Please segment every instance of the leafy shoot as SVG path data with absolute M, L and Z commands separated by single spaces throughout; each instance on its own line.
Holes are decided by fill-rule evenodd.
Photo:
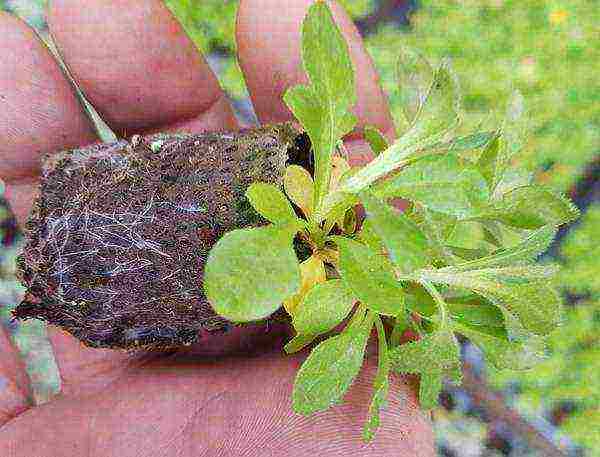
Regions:
M 501 368 L 523 369 L 532 365 L 543 352 L 544 338 L 560 324 L 561 304 L 551 280 L 557 268 L 534 263 L 552 241 L 559 226 L 577 219 L 578 211 L 567 198 L 528 181 L 512 182 L 510 167 L 522 146 L 524 101 L 518 94 L 511 100 L 504 124 L 496 130 L 457 135 L 461 115 L 459 87 L 448 60 L 434 70 L 422 56 L 412 51 L 403 51 L 399 71 L 409 129 L 392 144 L 374 127 L 365 128 L 364 135 L 376 158 L 360 169 L 349 167 L 342 138 L 354 128 L 355 75 L 347 46 L 325 2 L 317 1 L 311 6 L 302 26 L 302 60 L 310 83 L 290 88 L 283 98 L 310 137 L 315 165 L 314 176 L 298 165 L 289 165 L 281 188 L 261 183 L 253 184 L 246 194 L 251 205 L 270 225 L 227 233 L 213 248 L 206 267 L 204 284 L 208 299 L 219 314 L 237 323 L 264 319 L 283 305 L 297 334 L 286 346 L 286 352 L 295 352 L 319 340 L 297 374 L 292 405 L 298 414 L 309 414 L 337 405 L 360 371 L 370 333 L 376 329 L 379 359 L 363 438 L 368 441 L 375 435 L 388 396 L 390 371 L 420 374 L 420 400 L 423 408 L 434 408 L 444 378 L 461 381 L 460 350 L 454 333 L 459 333 L 481 348 L 492 363 Z M 420 320 L 419 340 L 400 345 L 402 333 Z M 309 246 L 310 255 L 301 262 L 293 248 L 294 237 Z M 392 205 L 395 198 L 407 200 L 409 208 L 401 213 Z M 355 209 L 361 203 L 367 218 L 362 222 Z M 393 331 L 387 333 L 383 323 L 392 325 Z

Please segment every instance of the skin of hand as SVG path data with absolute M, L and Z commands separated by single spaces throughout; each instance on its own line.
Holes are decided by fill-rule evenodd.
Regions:
M 48 332 L 60 372 L 62 390 L 48 403 L 35 407 L 31 402 L 31 390 L 23 365 L 5 331 L 0 328 L 0 455 L 9 457 L 110 456 L 285 456 L 325 455 L 433 457 L 433 437 L 428 417 L 418 409 L 414 379 L 397 376 L 393 379 L 389 405 L 382 414 L 381 427 L 373 442 L 366 446 L 360 437 L 371 394 L 377 359 L 373 353 L 341 405 L 306 418 L 291 412 L 291 392 L 296 370 L 306 355 L 284 356 L 281 350 L 286 330 L 249 327 L 212 339 L 211 344 L 165 353 L 133 353 L 85 348 L 71 336 L 49 325 Z M 209 66 L 160 0 L 53 0 L 48 9 L 49 30 L 74 79 L 111 128 L 121 136 L 162 131 L 201 131 L 239 128 L 227 100 Z M 20 20 L 0 12 L 0 175 L 7 185 L 7 196 L 20 222 L 24 221 L 33 199 L 40 170 L 40 155 L 99 141 L 62 70 L 33 31 Z M 260 123 L 280 122 L 292 117 L 280 98 L 286 88 L 306 80 L 300 61 L 300 25 L 311 0 L 275 0 L 241 0 L 237 20 L 238 55 Z M 392 119 L 372 64 L 350 19 L 332 2 L 335 19 L 347 39 L 357 73 L 358 102 L 354 110 L 361 125 L 374 124 L 393 138 Z M 357 133 L 345 139 L 355 165 L 369 159 L 367 146 Z

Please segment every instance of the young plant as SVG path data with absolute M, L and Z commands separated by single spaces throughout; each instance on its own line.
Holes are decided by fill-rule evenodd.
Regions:
M 420 374 L 420 403 L 425 410 L 435 406 L 444 378 L 461 381 L 460 349 L 454 334 L 459 333 L 481 348 L 490 362 L 500 368 L 526 369 L 544 354 L 544 339 L 560 322 L 561 302 L 551 283 L 557 267 L 533 263 L 552 241 L 558 226 L 575 220 L 578 210 L 564 197 L 530 181 L 530 177 L 510 165 L 524 139 L 519 137 L 523 111 L 521 96 L 514 95 L 501 128 L 458 136 L 460 109 L 458 86 L 447 60 L 434 69 L 415 52 L 404 51 L 400 66 L 409 129 L 391 144 L 372 126 L 364 134 L 376 157 L 363 168 L 349 168 L 341 139 L 355 127 L 356 119 L 350 112 L 356 100 L 354 73 L 347 46 L 326 4 L 317 0 L 309 10 L 302 27 L 302 59 L 310 83 L 289 89 L 283 98 L 312 141 L 315 175 L 296 165 L 287 167 L 283 191 L 274 185 L 257 182 L 245 194 L 255 210 L 272 224 L 229 232 L 212 248 L 205 268 L 204 285 L 207 298 L 218 314 L 236 323 L 265 319 L 283 305 L 291 317 L 296 335 L 285 347 L 287 353 L 299 351 L 314 341 L 319 341 L 299 370 L 293 390 L 293 409 L 300 414 L 311 414 L 339 403 L 361 368 L 367 342 L 374 328 L 378 337 L 378 368 L 363 439 L 371 440 L 379 424 L 379 411 L 385 406 L 391 372 Z M 410 327 L 420 339 L 400 345 L 400 335 Z M 400 197 L 411 203 L 406 211 L 400 213 L 389 202 Z M 293 241 L 308 246 L 311 254 L 299 261 Z M 361 224 L 354 208 L 361 203 L 367 215 Z

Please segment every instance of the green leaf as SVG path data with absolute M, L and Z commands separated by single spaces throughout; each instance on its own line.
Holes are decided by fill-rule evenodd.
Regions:
M 438 69 L 428 93 L 427 98 L 419 111 L 411 128 L 387 149 L 359 171 L 340 184 L 341 192 L 357 193 L 364 189 L 380 178 L 408 163 L 426 149 L 437 143 L 458 125 L 459 120 L 458 111 L 458 88 L 448 63 L 444 62 Z
M 426 59 L 414 50 L 407 48 L 401 48 L 400 54 L 397 65 L 397 73 L 399 86 L 402 99 L 402 107 L 406 118 L 409 123 L 413 122 L 426 99 L 433 78 L 434 70 Z
M 382 152 L 389 147 L 389 143 L 385 137 L 377 128 L 373 126 L 367 125 L 364 129 L 364 137 L 367 142 L 370 146 L 375 156 L 379 155 Z
M 522 150 L 526 142 L 530 126 L 529 125 L 528 116 L 523 95 L 517 89 L 511 95 L 508 101 L 505 117 L 502 127 L 502 134 L 504 141 L 504 145 L 500 152 L 496 174 L 498 182 L 504 179 L 505 172 L 511 158 Z
M 266 219 L 273 223 L 288 223 L 298 219 L 291 205 L 285 196 L 276 186 L 265 183 L 258 182 L 250 185 L 246 192 L 246 196 L 256 211 Z
M 510 226 L 525 229 L 536 229 L 549 224 L 557 226 L 571 222 L 579 217 L 579 210 L 565 197 L 536 184 L 534 185 L 518 187 L 504 194 L 499 201 L 495 202 L 491 210 L 484 212 L 483 217 L 498 220 Z
M 497 305 L 504 308 L 511 314 L 517 317 L 521 325 L 527 330 L 537 335 L 548 335 L 558 327 L 562 320 L 562 300 L 556 289 L 547 283 L 534 283 L 521 285 L 507 286 L 493 292 L 489 292 L 484 296 Z M 514 326 L 507 320 L 507 329 L 514 333 Z
M 437 319 L 437 324 L 440 330 L 443 330 L 447 328 L 449 323 L 449 316 L 447 303 L 446 303 L 444 298 L 438 290 L 437 287 L 428 281 L 420 281 L 420 283 L 427 292 L 434 300 L 435 304 L 439 311 L 439 319 Z
M 361 167 L 355 167 L 347 170 L 337 178 L 337 182 L 330 189 L 330 193 L 325 198 L 319 212 L 315 215 L 315 219 L 319 221 L 327 219 L 336 221 L 343 217 L 346 211 L 359 203 L 356 195 L 338 191 L 340 182 L 341 182 L 359 171 Z M 333 167 L 332 172 L 332 181 L 335 177 L 336 173 L 342 162 L 333 157 L 332 162 Z
M 430 409 L 436 406 L 439 394 L 442 387 L 442 378 L 446 375 L 451 375 L 455 377 L 460 368 L 460 353 L 458 344 L 451 331 L 439 331 L 421 338 L 418 342 L 410 342 L 393 348 L 389 353 L 392 367 L 394 371 L 421 375 L 419 398 L 423 409 Z
M 291 354 L 297 352 L 301 350 L 308 345 L 313 342 L 316 337 L 315 335 L 300 334 L 296 334 L 284 347 L 285 353 Z
M 479 132 L 460 137 L 455 138 L 451 140 L 447 143 L 449 150 L 455 152 L 471 150 L 480 148 L 487 145 L 495 136 L 495 132 Z
M 527 126 L 525 115 L 524 100 L 522 96 L 519 92 L 514 92 L 509 101 L 503 125 L 483 151 L 477 163 L 478 168 L 484 176 L 489 185 L 490 189 L 494 191 L 500 186 L 505 187 L 501 183 L 510 178 L 507 173 L 511 158 L 517 154 L 522 148 L 525 142 Z
M 395 347 L 401 344 L 404 337 L 406 331 L 411 328 L 412 323 L 411 321 L 411 317 L 405 312 L 395 318 L 393 327 L 389 342 L 389 347 Z
M 456 217 L 448 214 L 442 213 L 426 208 L 421 205 L 414 206 L 410 215 L 417 223 L 428 237 L 435 239 L 437 243 L 444 244 L 453 231 L 458 221 Z
M 515 166 L 508 167 L 505 171 L 502 178 L 498 183 L 494 189 L 492 197 L 495 200 L 500 200 L 503 195 L 515 189 L 527 186 L 534 184 L 533 175 L 531 172 L 515 164 Z
M 290 200 L 300 208 L 307 217 L 310 217 L 313 211 L 314 191 L 314 182 L 309 172 L 305 169 L 297 165 L 291 165 L 286 168 L 286 171 L 284 177 L 284 189 Z
M 419 205 L 418 207 L 414 207 L 411 215 L 412 219 L 416 221 L 419 227 L 428 240 L 429 249 L 433 260 L 437 260 L 449 264 L 453 264 L 460 261 L 446 245 L 446 241 L 454 229 L 457 223 L 456 217 L 435 211 L 429 209 Z
M 373 394 L 369 410 L 368 417 L 363 430 L 363 438 L 365 442 L 371 441 L 380 424 L 380 410 L 386 406 L 389 389 L 389 377 L 391 366 L 389 357 L 385 331 L 381 320 L 378 316 L 374 316 L 374 320 L 378 333 L 378 368 L 373 387 Z
M 369 219 L 367 219 L 363 222 L 361 230 L 358 235 L 358 240 L 368 246 L 372 251 L 379 252 L 383 253 L 385 248 L 384 244 L 378 234 L 374 230 L 372 221 Z
M 418 374 L 433 371 L 437 371 L 441 373 L 450 371 L 460 364 L 460 353 L 457 341 L 451 331 L 439 331 L 423 337 L 418 341 L 412 341 L 401 345 L 390 350 L 390 360 L 395 371 Z
M 234 322 L 245 322 L 265 318 L 279 308 L 284 300 L 298 292 L 300 285 L 300 274 L 298 262 L 292 246 L 293 237 L 300 227 L 298 223 L 282 226 L 272 226 L 235 230 L 224 235 L 211 250 L 206 265 L 204 275 L 204 290 L 211 305 L 218 314 Z
M 350 208 L 345 213 L 341 227 L 344 233 L 349 234 L 354 234 L 357 228 L 359 222 L 354 208 Z
M 483 268 L 503 267 L 518 264 L 529 263 L 535 261 L 538 256 L 545 251 L 552 242 L 556 233 L 556 228 L 552 226 L 545 226 L 533 232 L 516 245 L 496 252 L 492 255 L 471 261 L 440 269 L 440 271 L 455 271 L 453 272 L 472 270 Z
M 479 296 L 472 294 L 447 298 L 446 301 L 449 312 L 453 320 L 475 327 L 482 328 L 488 328 L 493 327 L 500 328 L 504 328 L 505 323 L 503 314 L 498 308 Z
M 301 334 L 315 335 L 319 335 L 332 329 L 341 322 L 350 312 L 354 303 L 354 299 L 353 295 L 340 279 L 333 279 L 324 283 L 316 284 L 307 294 L 304 298 L 293 318 L 293 324 L 296 331 Z
M 497 133 L 493 138 L 486 146 L 478 160 L 477 167 L 488 183 L 489 189 L 493 190 L 495 188 L 497 181 L 497 169 L 498 165 L 497 163 L 502 142 L 501 134 Z
M 334 21 L 330 10 L 326 3 L 318 1 L 311 6 L 304 20 L 302 30 L 302 61 L 310 82 L 308 85 L 295 86 L 285 93 L 284 100 L 295 116 L 302 124 L 311 139 L 315 161 L 315 209 L 319 210 L 322 200 L 328 191 L 331 169 L 331 158 L 337 142 L 354 128 L 357 119 L 348 111 L 356 102 L 354 71 L 346 42 Z
M 406 309 L 422 317 L 429 318 L 435 314 L 438 308 L 433 298 L 420 284 L 414 283 L 410 283 L 405 285 L 405 303 Z
M 548 281 L 557 274 L 558 266 L 551 264 L 545 265 L 519 265 L 507 267 L 487 268 L 483 268 L 471 270 L 465 270 L 452 266 L 434 270 L 421 270 L 420 275 L 424 278 L 435 278 L 433 282 L 456 281 L 470 282 L 476 285 L 478 281 L 486 282 L 487 281 L 500 282 L 506 285 L 519 285 L 528 284 L 532 282 L 541 282 Z
M 340 402 L 343 396 L 359 372 L 362 365 L 366 346 L 373 324 L 373 319 L 371 314 L 356 325 L 350 325 L 340 334 L 330 338 L 316 346 L 298 371 L 294 386 L 292 397 L 294 411 L 299 414 L 307 415 L 324 410 Z
M 421 374 L 419 388 L 419 399 L 421 407 L 425 410 L 434 409 L 438 404 L 438 399 L 443 386 L 442 384 L 443 378 L 442 373 L 432 372 Z
M 373 190 L 374 194 L 382 198 L 393 197 L 403 197 L 419 203 L 432 210 L 460 218 L 464 218 L 478 214 L 487 205 L 490 195 L 485 179 L 474 167 L 461 163 L 460 159 L 453 155 L 445 155 L 443 156 L 432 156 L 423 158 L 410 165 L 397 175 L 375 186 Z
M 339 248 L 340 256 L 338 268 L 342 279 L 346 285 L 363 304 L 373 311 L 386 315 L 395 316 L 402 312 L 404 308 L 404 291 L 395 278 L 392 265 L 386 257 L 353 240 L 337 236 L 332 238 Z
M 476 132 L 464 136 L 449 138 L 451 139 L 444 139 L 430 146 L 431 154 L 441 154 L 445 152 L 456 153 L 464 153 L 469 151 L 473 151 L 487 145 L 492 140 L 495 135 L 495 132 Z
M 488 255 L 494 247 L 489 244 L 486 239 L 486 233 L 482 225 L 479 221 L 461 220 L 457 220 L 457 222 L 448 236 L 445 243 L 457 256 L 466 258 L 470 260 Z M 461 254 L 464 252 L 467 253 L 472 252 L 474 256 Z
M 466 337 L 483 351 L 488 361 L 494 365 L 497 369 L 524 370 L 531 368 L 545 358 L 545 341 L 543 337 L 534 336 L 525 341 L 510 341 L 505 338 L 498 337 L 487 334 L 468 326 L 455 323 L 454 330 Z
M 451 291 L 445 290 L 445 306 L 452 320 L 453 321 L 472 328 L 480 332 L 494 336 L 506 338 L 507 334 L 505 327 L 505 318 L 503 312 L 497 307 L 493 305 L 483 298 L 475 294 L 469 293 L 464 293 L 461 295 L 455 295 Z M 417 313 L 429 321 L 439 308 L 432 296 L 420 285 L 410 285 L 408 289 L 406 301 L 406 307 L 412 311 Z
M 487 242 L 494 246 L 497 250 L 491 253 L 499 253 L 499 249 L 503 250 L 504 249 L 511 248 L 523 242 L 525 236 L 529 236 L 531 232 L 524 232 L 523 230 L 507 226 L 498 221 L 488 220 L 479 221 L 483 230 L 484 236 Z
M 525 266 L 523 267 L 493 268 L 474 270 L 465 272 L 423 270 L 419 273 L 420 277 L 435 283 L 439 283 L 471 290 L 485 298 L 518 320 L 523 327 L 529 331 L 538 335 L 546 335 L 555 329 L 561 320 L 561 298 L 549 283 L 549 277 L 557 272 L 555 268 L 543 266 Z M 515 328 L 510 319 L 506 319 L 507 329 Z
M 512 246 L 521 242 L 521 237 L 515 234 L 519 239 L 515 242 L 507 239 L 508 232 L 505 226 L 501 225 L 498 221 L 485 220 L 480 222 L 484 238 L 487 242 L 499 249 L 503 249 L 507 246 Z
M 409 273 L 428 264 L 429 260 L 427 239 L 415 223 L 402 213 L 398 212 L 382 201 L 367 193 L 361 193 L 360 197 L 366 211 L 367 219 L 371 221 L 373 229 L 385 246 L 392 262 L 404 272 Z

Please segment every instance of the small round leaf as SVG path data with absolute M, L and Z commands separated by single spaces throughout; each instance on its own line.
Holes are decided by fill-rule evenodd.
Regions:
M 211 251 L 206 265 L 204 279 L 204 290 L 209 301 L 218 314 L 234 322 L 246 322 L 265 318 L 278 309 L 284 300 L 298 292 L 300 285 L 300 272 L 298 262 L 292 244 L 293 237 L 299 228 L 297 224 L 282 226 L 272 226 L 235 230 L 224 235 Z

